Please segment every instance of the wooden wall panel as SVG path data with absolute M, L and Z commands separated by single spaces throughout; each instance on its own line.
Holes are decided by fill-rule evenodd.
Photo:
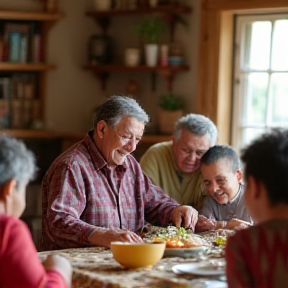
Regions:
M 215 122 L 217 118 L 217 103 L 218 77 L 215 78 L 217 68 L 219 65 L 219 23 L 219 11 L 204 11 L 201 15 L 200 50 L 199 60 L 198 75 L 198 89 L 197 108 L 199 113 L 201 113 L 210 118 Z M 214 25 L 215 22 L 217 26 Z

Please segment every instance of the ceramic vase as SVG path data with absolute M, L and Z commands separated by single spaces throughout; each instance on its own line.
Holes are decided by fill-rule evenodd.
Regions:
M 95 9 L 100 11 L 104 10 L 108 10 L 111 9 L 112 4 L 112 0 L 94 0 L 94 5 Z
M 157 6 L 158 4 L 158 0 L 149 0 L 149 6 L 153 8 Z
M 156 44 L 146 44 L 145 47 L 145 61 L 147 66 L 152 67 L 157 66 L 158 62 L 158 45 Z
M 183 116 L 183 110 L 179 110 L 173 111 L 165 110 L 161 108 L 159 108 L 158 111 L 158 124 L 159 132 L 162 134 L 168 134 L 172 135 L 173 134 L 176 121 L 182 116 Z

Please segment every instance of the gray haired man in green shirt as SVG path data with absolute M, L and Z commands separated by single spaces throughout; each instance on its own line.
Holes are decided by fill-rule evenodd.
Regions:
M 179 203 L 183 205 L 189 205 L 200 211 L 203 203 L 203 196 L 201 188 L 200 159 L 208 149 L 216 144 L 217 137 L 218 133 L 215 124 L 208 118 L 202 115 L 192 113 L 182 117 L 176 122 L 172 141 L 158 143 L 150 147 L 142 157 L 140 163 L 142 170 L 151 180 L 154 184 L 161 187 L 165 192 Z

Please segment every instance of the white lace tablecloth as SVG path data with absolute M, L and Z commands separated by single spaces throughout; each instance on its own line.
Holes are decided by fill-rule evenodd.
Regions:
M 43 252 L 38 253 L 39 258 L 43 261 L 49 254 L 53 253 L 61 255 L 67 258 L 71 263 L 73 267 L 73 277 L 72 282 L 74 288 L 96 288 L 100 287 L 119 288 L 125 287 L 126 288 L 163 287 L 167 288 L 180 287 L 178 288 L 194 287 L 190 280 L 201 277 L 190 274 L 177 274 L 173 273 L 172 268 L 175 264 L 206 261 L 211 261 L 214 259 L 223 260 L 223 249 L 215 248 L 210 248 L 206 253 L 194 258 L 185 258 L 175 257 L 163 258 L 155 265 L 143 268 L 133 269 L 127 269 L 123 267 L 115 261 L 110 250 L 100 247 L 94 247 L 92 248 L 82 248 L 59 250 Z M 210 278 L 217 279 L 215 276 Z M 209 279 L 206 275 L 205 278 Z

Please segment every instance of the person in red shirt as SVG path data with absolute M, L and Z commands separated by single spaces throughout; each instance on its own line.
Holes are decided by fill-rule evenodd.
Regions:
M 243 150 L 241 157 L 244 164 L 244 174 L 246 183 L 246 187 L 244 197 L 247 208 L 251 216 L 255 222 L 255 226 L 239 231 L 234 235 L 229 237 L 227 242 L 225 255 L 227 263 L 227 278 L 228 286 L 234 288 L 283 288 L 288 286 L 288 172 L 288 130 L 281 130 L 277 129 L 269 133 L 263 135 Z
M 26 225 L 18 218 L 24 210 L 25 206 L 25 193 L 26 187 L 36 171 L 35 160 L 33 153 L 27 149 L 22 142 L 13 138 L 0 133 L 0 288 L 16 287 L 20 288 L 63 287 L 71 287 L 71 281 L 72 269 L 68 260 L 57 255 L 49 255 L 42 265 L 38 258 L 36 249 L 34 245 L 29 231 Z

